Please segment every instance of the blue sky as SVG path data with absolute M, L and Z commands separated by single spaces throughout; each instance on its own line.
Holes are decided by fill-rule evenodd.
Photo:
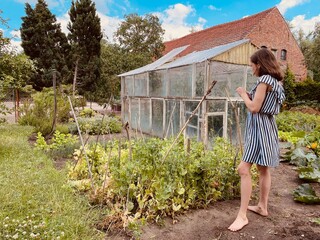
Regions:
M 162 26 L 165 30 L 164 40 L 169 40 L 181 37 L 190 33 L 191 29 L 201 30 L 206 28 L 246 17 L 276 6 L 280 11 L 286 20 L 293 26 L 293 30 L 303 29 L 306 34 L 312 31 L 316 22 L 320 22 L 320 0 L 270 0 L 266 1 L 252 0 L 227 0 L 223 1 L 219 0 L 191 0 L 187 1 L 171 0 L 94 0 L 98 14 L 101 19 L 101 23 L 104 35 L 109 41 L 113 41 L 113 34 L 125 16 L 131 13 L 135 13 L 142 15 L 150 13 L 156 14 L 160 19 Z M 25 16 L 24 6 L 26 2 L 30 3 L 33 8 L 37 0 L 0 0 L 0 8 L 3 12 L 0 17 L 8 20 L 9 29 L 0 24 L 0 28 L 7 37 L 12 37 L 12 44 L 16 46 L 20 45 L 19 30 L 21 23 L 21 17 Z M 62 30 L 67 33 L 67 24 L 69 20 L 68 11 L 71 5 L 71 0 L 46 0 L 50 10 L 61 24 Z

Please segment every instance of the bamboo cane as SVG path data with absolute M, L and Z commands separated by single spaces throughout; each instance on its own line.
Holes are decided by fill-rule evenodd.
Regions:
M 81 132 L 77 119 L 76 115 L 74 111 L 73 106 L 69 95 L 68 98 L 72 112 L 73 113 L 76 124 L 78 131 L 80 139 L 83 149 L 85 148 L 85 147 L 82 136 Z M 84 151 L 85 157 L 88 167 L 89 176 L 91 181 L 91 185 L 92 189 L 94 192 L 95 194 L 95 191 L 93 179 L 91 168 L 91 165 L 90 165 L 88 157 L 85 150 Z

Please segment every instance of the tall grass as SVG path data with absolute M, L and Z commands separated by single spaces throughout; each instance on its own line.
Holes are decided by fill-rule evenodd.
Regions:
M 66 174 L 65 170 L 58 171 L 54 167 L 52 161 L 42 151 L 34 149 L 28 142 L 28 137 L 32 131 L 31 127 L 11 125 L 0 126 L 0 239 L 70 239 L 74 240 L 79 239 L 83 240 L 88 239 L 103 239 L 103 234 L 97 231 L 93 226 L 98 217 L 98 210 L 91 209 L 87 200 L 83 197 L 76 196 L 66 184 Z

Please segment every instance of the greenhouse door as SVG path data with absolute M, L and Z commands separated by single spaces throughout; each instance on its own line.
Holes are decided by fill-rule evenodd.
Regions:
M 206 132 L 205 137 L 206 135 L 206 140 L 207 146 L 212 146 L 213 140 L 214 138 L 219 137 L 226 137 L 226 128 L 227 130 L 226 121 L 226 114 L 222 112 L 217 112 L 219 113 L 210 113 L 206 114 Z

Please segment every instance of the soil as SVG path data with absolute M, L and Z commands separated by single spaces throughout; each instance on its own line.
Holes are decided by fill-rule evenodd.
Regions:
M 248 211 L 249 224 L 241 230 L 237 232 L 230 232 L 227 228 L 234 220 L 240 203 L 240 199 L 217 202 L 205 209 L 190 210 L 187 214 L 177 217 L 173 223 L 173 219 L 165 219 L 163 226 L 152 224 L 143 227 L 142 234 L 140 239 L 145 240 L 149 239 L 164 240 L 226 240 L 247 239 L 270 240 L 277 239 L 296 240 L 301 239 L 320 240 L 320 225 L 312 221 L 320 216 L 320 205 L 307 205 L 295 202 L 293 199 L 292 192 L 301 183 L 293 166 L 287 163 L 281 162 L 277 168 L 272 169 L 272 186 L 269 199 L 269 217 L 264 217 Z M 135 239 L 119 234 L 106 237 L 106 239 L 118 240 Z M 257 204 L 258 188 L 253 193 L 253 199 L 250 204 Z M 318 196 L 320 192 L 320 184 L 312 184 L 316 191 Z

